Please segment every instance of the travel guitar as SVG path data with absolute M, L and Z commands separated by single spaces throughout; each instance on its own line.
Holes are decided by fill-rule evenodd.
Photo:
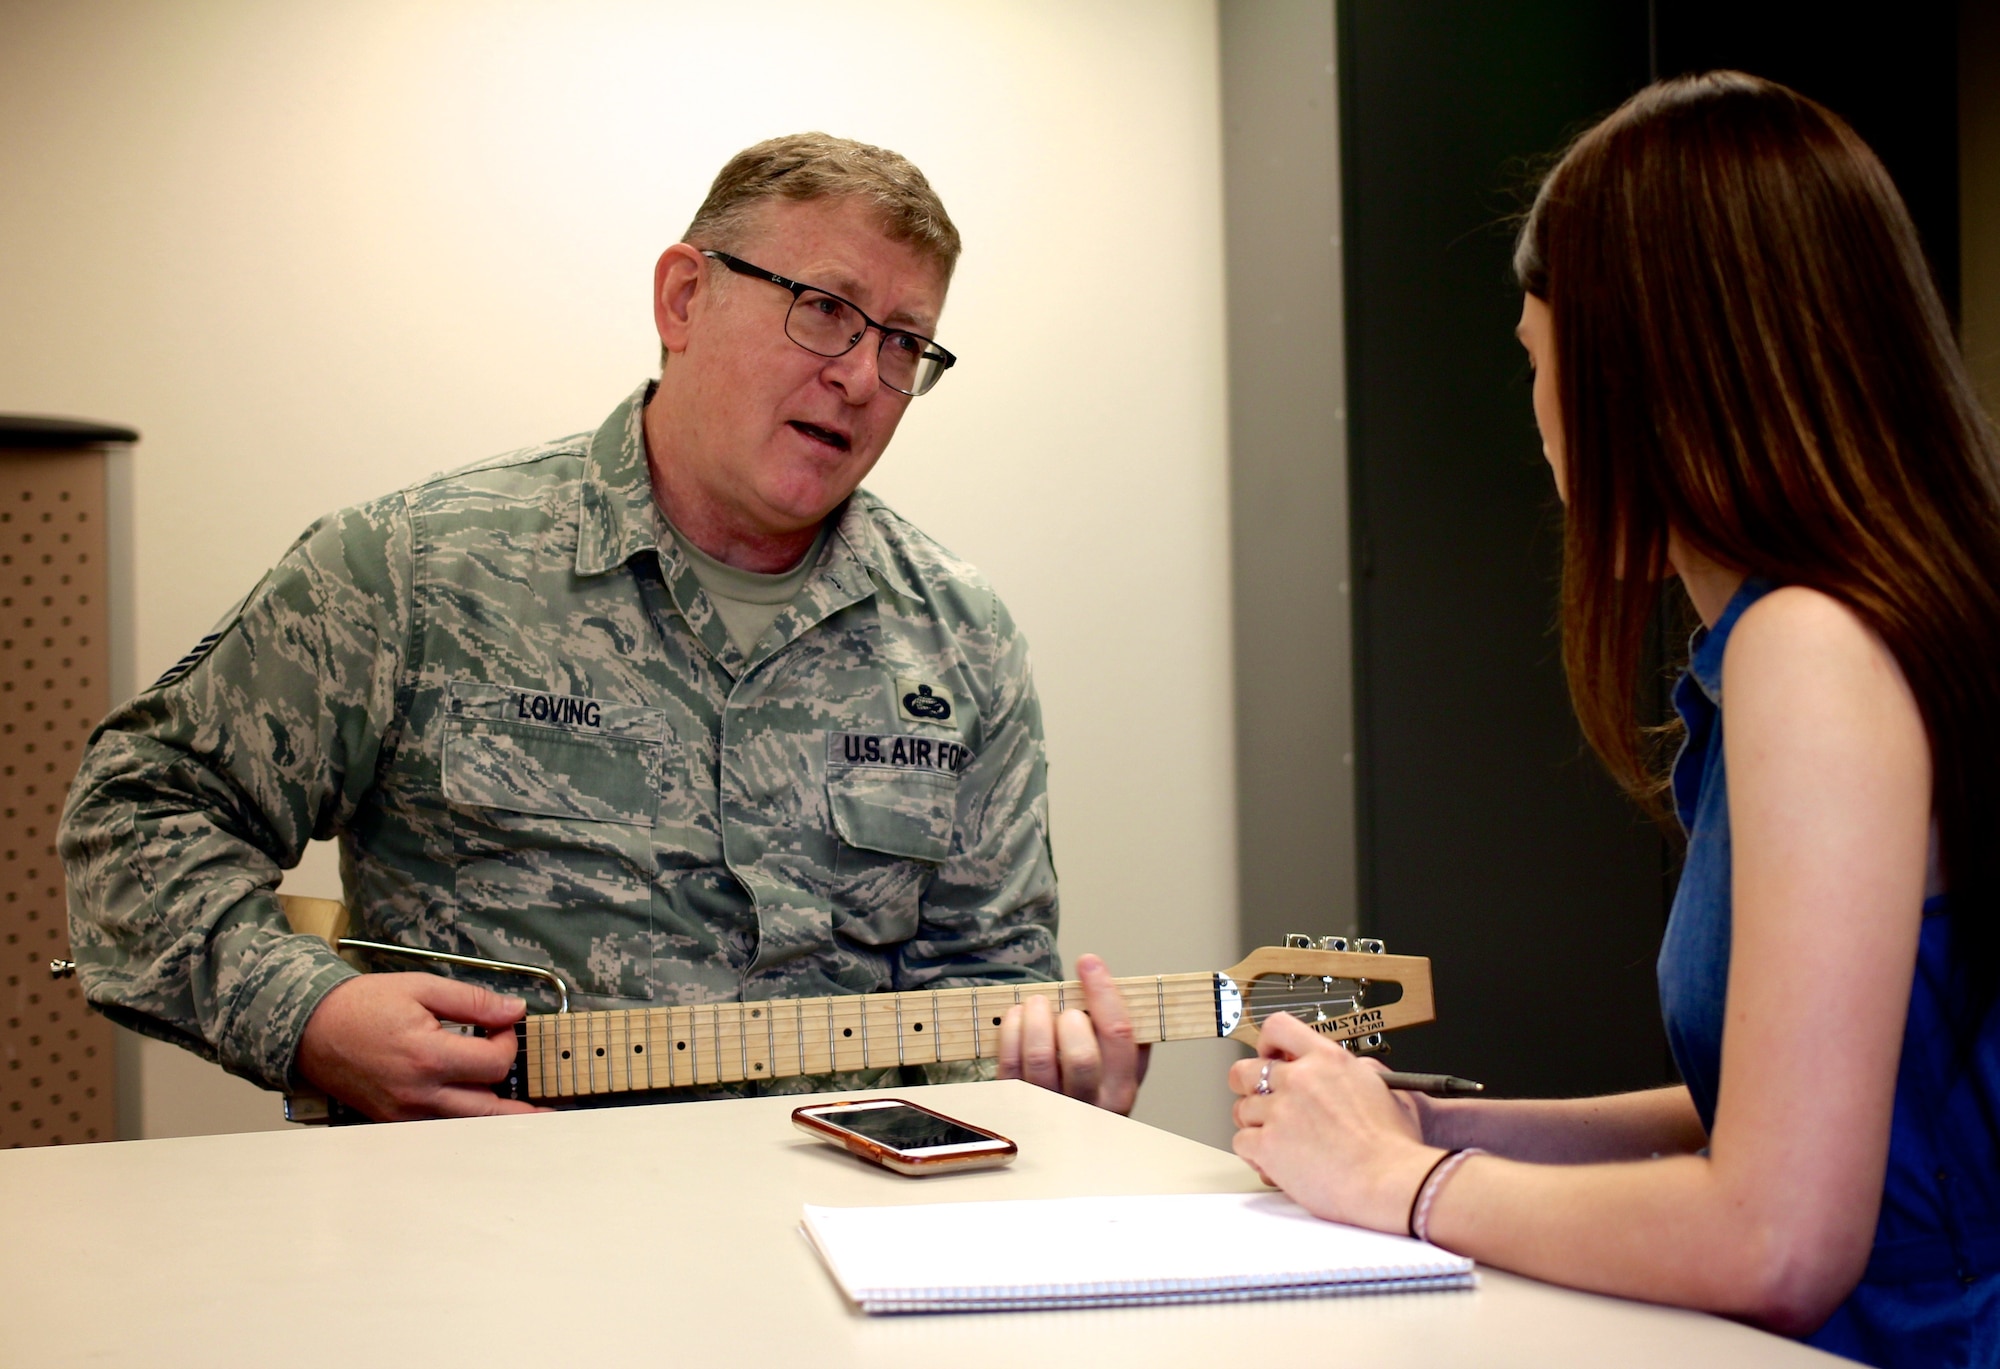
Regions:
M 1032 998 L 1044 998 L 1056 1012 L 1084 1005 L 1077 981 L 569 1012 L 567 984 L 547 969 L 348 938 L 346 909 L 335 901 L 284 897 L 280 900 L 294 930 L 321 936 L 344 953 L 389 956 L 534 977 L 552 986 L 562 1007 L 553 1014 L 532 1014 L 516 1025 L 516 1064 L 497 1094 L 538 1103 L 900 1065 L 969 1061 L 997 1056 L 1000 1021 L 1007 1008 Z M 1229 1037 L 1255 1047 L 1263 1019 L 1283 1011 L 1356 1050 L 1380 1049 L 1383 1032 L 1435 1020 L 1428 958 L 1386 955 L 1379 940 L 1290 936 L 1285 946 L 1260 948 L 1227 970 L 1115 979 L 1140 1043 Z M 325 1121 L 339 1110 L 317 1095 L 291 1095 L 285 1107 L 290 1121 Z

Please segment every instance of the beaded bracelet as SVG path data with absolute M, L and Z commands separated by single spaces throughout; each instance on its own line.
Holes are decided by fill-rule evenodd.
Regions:
M 1464 1161 L 1476 1155 L 1487 1154 L 1477 1146 L 1449 1151 L 1438 1159 L 1427 1173 L 1413 1196 L 1407 1223 L 1408 1234 L 1416 1239 L 1427 1241 L 1427 1226 L 1431 1208 L 1438 1193 L 1451 1175 Z

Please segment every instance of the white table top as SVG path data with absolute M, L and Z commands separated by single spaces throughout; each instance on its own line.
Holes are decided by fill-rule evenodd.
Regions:
M 900 1090 L 932 1107 L 1012 1136 L 1022 1151 L 1012 1168 L 912 1181 L 869 1166 L 793 1130 L 788 1112 L 805 1099 L 779 1098 L 290 1133 L 265 1133 L 0 1152 L 0 1364 L 192 1366 L 518 1365 L 919 1366 L 1413 1364 L 1686 1366 L 1844 1364 L 1779 1338 L 1712 1317 L 1581 1294 L 1484 1269 L 1478 1290 L 1233 1304 L 922 1317 L 864 1317 L 850 1310 L 797 1228 L 802 1204 L 864 1205 L 1080 1195 L 1255 1190 L 1258 1181 L 1234 1156 L 1015 1082 Z

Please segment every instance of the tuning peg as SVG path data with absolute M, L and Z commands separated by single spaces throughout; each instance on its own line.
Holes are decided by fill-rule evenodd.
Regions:
M 51 980 L 59 980 L 73 977 L 76 970 L 76 962 L 69 960 L 55 959 L 47 963 Z
M 1314 944 L 1314 940 L 1310 935 L 1299 933 L 1287 933 L 1284 937 L 1284 946 L 1288 949 L 1310 949 Z M 1297 978 L 1296 974 L 1286 974 L 1286 986 L 1288 991 L 1296 987 Z
M 1356 951 L 1366 954 L 1385 954 L 1385 944 L 1381 939 L 1371 938 L 1360 938 L 1355 943 Z
M 1339 952 L 1344 952 L 1348 950 L 1349 946 L 1348 938 L 1341 936 L 1325 936 L 1318 939 L 1317 946 L 1320 950 Z
M 1353 1044 L 1353 1049 L 1359 1054 L 1383 1054 L 1388 1052 L 1388 1044 L 1383 1033 L 1376 1032 L 1357 1039 Z

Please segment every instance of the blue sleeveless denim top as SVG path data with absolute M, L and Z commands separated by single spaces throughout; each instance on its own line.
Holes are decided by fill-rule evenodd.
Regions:
M 1969 1058 L 1958 1050 L 1948 1020 L 1948 924 L 1941 897 L 1925 903 L 1916 969 L 1897 1082 L 1883 1200 L 1871 1257 L 1861 1283 L 1808 1343 L 1879 1366 L 2000 1365 L 2000 1012 L 1989 1014 Z M 1658 963 L 1658 983 L 1670 1047 L 1703 1123 L 1712 1129 L 1719 1086 L 1731 931 L 1731 847 L 1721 713 L 1723 655 L 1730 632 L 1742 612 L 1774 586 L 1752 578 L 1737 592 L 1714 627 L 1694 633 L 1689 666 L 1673 696 L 1688 733 L 1671 775 L 1674 804 L 1690 841 Z

